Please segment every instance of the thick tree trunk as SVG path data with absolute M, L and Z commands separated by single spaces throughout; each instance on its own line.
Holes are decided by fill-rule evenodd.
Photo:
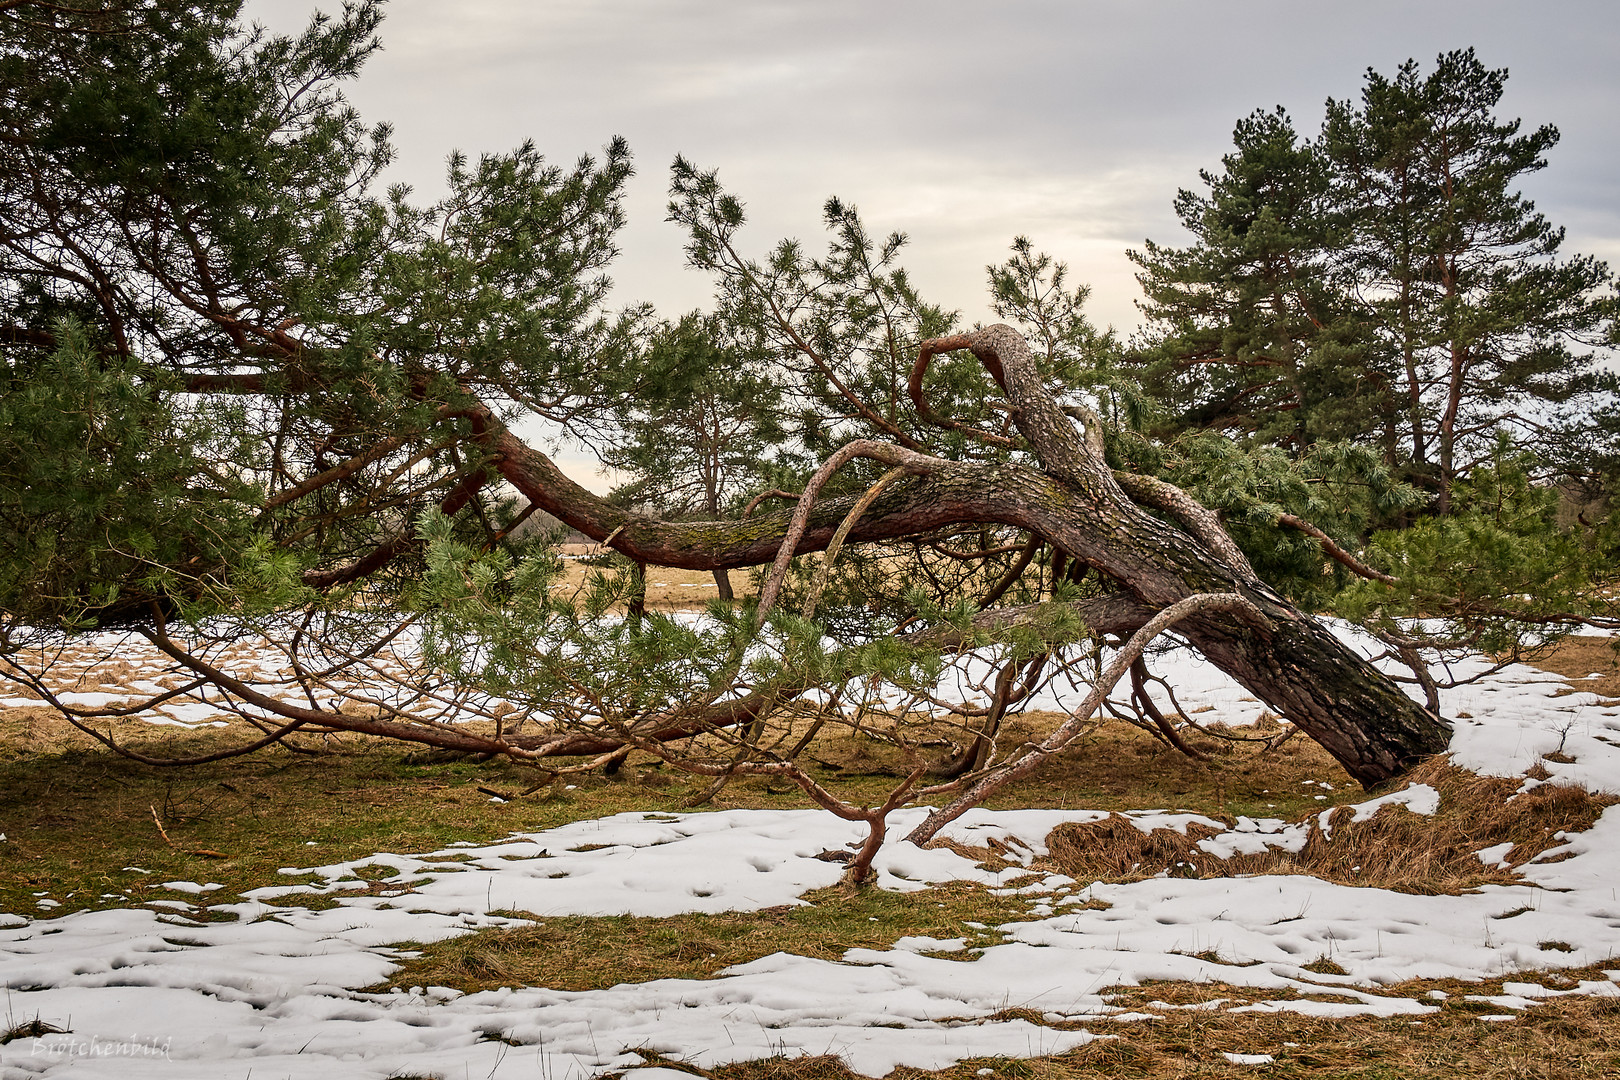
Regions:
M 1178 624 L 1177 631 L 1200 653 L 1325 747 L 1357 780 L 1370 788 L 1447 746 L 1450 727 L 1260 580 L 1209 513 L 1176 488 L 1128 477 L 1135 498 L 1173 518 L 1174 524 L 1153 515 L 1124 491 L 1102 458 L 1099 432 L 1081 432 L 1044 389 L 1023 339 L 1009 327 L 996 327 L 924 344 L 920 370 L 937 351 L 971 348 L 1006 391 L 1018 430 L 1042 466 L 940 462 L 930 472 L 892 485 L 853 523 L 848 543 L 892 539 L 954 524 L 1001 523 L 1027 530 L 1114 582 L 1148 616 L 1199 593 L 1237 593 L 1255 608 L 1243 618 L 1224 611 L 1201 613 Z M 732 522 L 674 523 L 634 517 L 568 481 L 551 462 L 482 414 L 479 419 L 502 476 L 543 510 L 642 563 L 718 571 L 772 562 L 789 531 L 788 510 Z M 813 507 L 795 554 L 824 550 L 850 507 L 852 499 L 830 499 Z

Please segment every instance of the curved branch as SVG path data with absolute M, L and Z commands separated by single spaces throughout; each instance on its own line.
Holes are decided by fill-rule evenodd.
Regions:
M 1027 547 L 1027 543 L 1009 543 L 986 549 L 963 552 L 948 548 L 937 542 L 927 542 L 927 547 L 940 555 L 956 561 L 966 562 L 979 561 L 998 555 L 1024 551 Z
M 929 424 L 944 430 L 961 432 L 990 445 L 1006 449 L 1014 449 L 1019 445 L 1017 440 L 987 432 L 934 412 L 928 404 L 923 385 L 924 377 L 936 354 L 972 348 L 973 335 L 958 334 L 924 341 L 919 347 L 919 353 L 908 378 L 908 392 L 919 418 Z M 999 383 L 1003 382 L 993 368 L 991 372 Z
M 1248 559 L 1223 527 L 1217 514 L 1203 506 L 1178 486 L 1151 476 L 1114 470 L 1114 478 L 1126 494 L 1139 503 L 1167 513 L 1181 526 L 1233 568 L 1255 581 L 1259 581 Z
M 1147 686 L 1150 680 L 1156 681 L 1147 668 L 1145 658 L 1139 655 L 1130 666 L 1132 689 L 1132 700 L 1142 712 L 1146 713 L 1153 726 L 1166 742 L 1186 756 L 1195 760 L 1206 761 L 1210 760 L 1209 756 L 1186 743 L 1153 700 Z
M 778 498 L 791 501 L 796 501 L 802 496 L 802 492 L 790 492 L 780 488 L 774 488 L 758 494 L 748 503 L 742 512 L 741 517 L 745 518 L 750 517 L 757 508 L 766 500 L 770 498 Z
M 293 705 L 262 693 L 179 647 L 168 634 L 160 614 L 153 627 L 137 626 L 133 631 L 144 637 L 163 653 L 249 705 L 300 723 L 367 734 L 381 735 L 448 749 L 477 753 L 513 753 L 510 749 L 498 741 L 441 727 L 420 727 L 390 721 L 361 718 Z
M 811 618 L 814 613 L 841 548 L 851 528 L 890 484 L 909 473 L 906 467 L 898 467 L 888 471 L 861 496 L 847 514 L 827 547 L 825 556 L 804 602 L 801 613 L 806 618 Z
M 806 485 L 760 595 L 755 620 L 755 629 L 762 627 L 779 594 L 791 561 L 808 526 L 811 512 L 821 488 L 843 465 L 858 457 L 877 460 L 916 475 L 924 475 L 951 464 L 945 460 L 873 440 L 855 440 L 834 453 L 817 471 Z M 842 532 L 847 536 L 849 529 L 843 527 Z
M 264 737 L 242 745 L 189 758 L 162 758 L 150 756 L 122 745 L 110 736 L 84 722 L 90 718 L 132 714 L 148 708 L 160 701 L 184 691 L 176 691 L 145 702 L 136 707 L 116 710 L 96 710 L 92 712 L 78 709 L 63 702 L 47 687 L 32 678 L 26 683 L 74 727 L 122 757 L 153 767 L 182 767 L 206 764 L 248 754 L 278 742 L 305 726 L 309 721 L 302 719 L 293 721 L 267 733 Z M 200 679 L 189 684 L 189 689 L 213 680 Z

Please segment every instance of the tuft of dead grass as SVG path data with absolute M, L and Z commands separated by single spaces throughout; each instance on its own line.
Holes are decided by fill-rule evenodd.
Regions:
M 36 1015 L 33 1019 L 14 1024 L 6 1028 L 0 1028 L 0 1046 L 24 1038 L 38 1038 L 53 1034 L 67 1033 L 68 1029 L 55 1026 L 44 1022 Z
M 1225 877 L 1256 874 L 1307 874 L 1338 883 L 1428 895 L 1455 894 L 1487 884 L 1517 881 L 1514 869 L 1560 843 L 1560 833 L 1587 830 L 1608 805 L 1620 801 L 1568 785 L 1544 784 L 1518 795 L 1520 780 L 1478 776 L 1438 758 L 1411 772 L 1408 781 L 1432 785 L 1440 794 L 1440 806 L 1433 816 L 1418 815 L 1400 806 L 1384 806 L 1366 821 L 1354 822 L 1347 806 L 1305 819 L 1309 835 L 1298 853 L 1275 848 L 1262 853 L 1218 857 L 1198 845 L 1219 830 L 1194 822 L 1183 833 L 1166 827 L 1145 832 L 1119 813 L 1095 822 L 1062 824 L 1048 839 L 1050 857 L 1063 872 L 1082 880 L 1127 880 L 1165 873 L 1177 877 Z M 1507 869 L 1483 864 L 1476 852 L 1505 843 L 1514 844 L 1504 859 Z
M 39 755 L 56 755 L 75 748 L 87 749 L 96 745 L 93 739 L 69 725 L 51 708 L 44 706 L 0 707 L 0 762 Z

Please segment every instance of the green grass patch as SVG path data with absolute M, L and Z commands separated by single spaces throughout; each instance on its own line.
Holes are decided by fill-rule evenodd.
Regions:
M 779 952 L 836 961 L 852 948 L 886 949 L 905 935 L 964 940 L 965 949 L 941 954 L 971 961 L 977 948 L 1000 943 L 1002 936 L 989 927 L 1027 917 L 1028 900 L 993 896 L 986 890 L 958 882 L 915 893 L 896 893 L 875 889 L 830 888 L 807 893 L 804 906 L 780 906 L 759 911 L 680 915 L 663 918 L 627 916 L 541 918 L 525 927 L 485 930 L 430 944 L 410 947 L 421 955 L 406 961 L 386 985 L 403 988 L 439 985 L 470 992 L 509 986 L 540 986 L 568 990 L 587 990 L 661 978 L 709 979 L 725 968 Z M 534 918 L 524 912 L 508 912 L 513 917 Z

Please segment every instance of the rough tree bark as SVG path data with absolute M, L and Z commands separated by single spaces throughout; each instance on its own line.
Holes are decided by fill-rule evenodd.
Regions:
M 944 462 L 887 488 L 852 526 L 847 543 L 887 540 L 963 523 L 999 523 L 1024 529 L 1110 580 L 1140 609 L 1138 625 L 1177 602 L 1198 594 L 1229 593 L 1246 599 L 1252 611 L 1201 611 L 1177 625 L 1177 632 L 1205 657 L 1326 748 L 1363 786 L 1376 786 L 1447 746 L 1450 727 L 1257 577 L 1209 512 L 1171 485 L 1126 476 L 1124 487 L 1103 459 L 1099 432 L 1078 427 L 1042 385 L 1028 346 L 1013 328 L 1000 325 L 924 343 L 911 386 L 921 415 L 936 422 L 921 396 L 922 374 L 934 354 L 969 348 L 1004 390 L 1032 464 Z M 632 515 L 569 481 L 548 458 L 524 444 L 484 409 L 476 409 L 474 422 L 501 476 L 544 511 L 639 562 L 698 570 L 731 569 L 773 562 L 790 531 L 791 511 L 758 514 L 740 521 L 664 522 Z M 847 498 L 825 500 L 812 507 L 793 554 L 825 550 L 853 502 Z

